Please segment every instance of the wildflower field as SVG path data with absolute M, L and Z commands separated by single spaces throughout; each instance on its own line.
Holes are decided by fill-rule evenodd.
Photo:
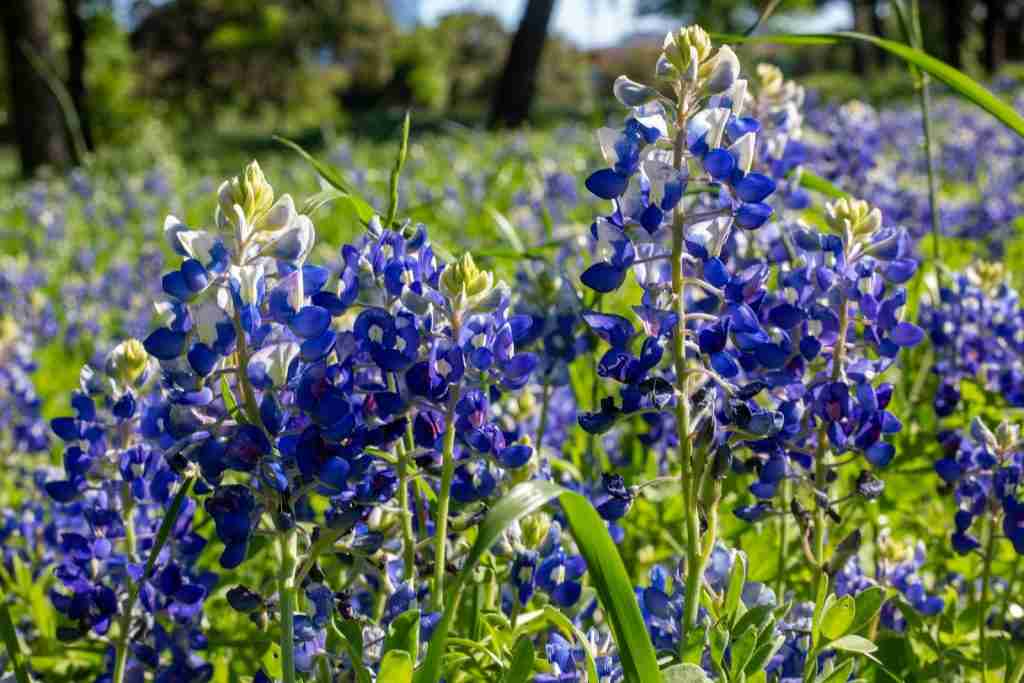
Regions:
M 902 42 L 885 48 L 908 63 L 908 100 L 885 107 L 823 101 L 771 64 L 747 60 L 742 36 L 724 40 L 693 25 L 671 31 L 646 83 L 616 80 L 617 112 L 599 130 L 577 123 L 546 130 L 488 133 L 460 127 L 421 133 L 407 119 L 385 143 L 341 138 L 313 151 L 281 138 L 255 161 L 186 163 L 170 152 L 155 163 L 105 162 L 16 184 L 0 203 L 0 681 L 132 682 L 593 683 L 1012 681 L 1024 680 L 1024 480 L 1024 301 L 1024 90 L 1003 82 L 980 84 Z

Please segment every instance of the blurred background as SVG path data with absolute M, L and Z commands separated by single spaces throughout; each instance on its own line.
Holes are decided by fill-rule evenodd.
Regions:
M 612 108 L 610 83 L 620 72 L 644 79 L 668 28 L 696 20 L 712 31 L 742 32 L 751 26 L 768 4 L 775 10 L 758 31 L 806 32 L 851 29 L 899 39 L 897 21 L 886 2 L 858 0 L 356 0 L 2 0 L 3 27 L 0 84 L 0 177 L 9 179 L 73 165 L 83 157 L 115 152 L 122 163 L 130 155 L 159 158 L 161 148 L 172 148 L 185 159 L 217 159 L 233 165 L 234 157 L 269 144 L 272 132 L 320 147 L 340 135 L 369 140 L 393 137 L 405 110 L 412 109 L 415 131 L 454 125 L 476 128 L 551 127 L 574 121 L 601 122 Z M 926 50 L 978 78 L 1019 80 L 1024 54 L 1024 0 L 920 0 Z M 867 46 L 844 46 L 794 52 L 761 45 L 754 57 L 770 59 L 824 100 L 886 102 L 913 97 L 904 66 Z

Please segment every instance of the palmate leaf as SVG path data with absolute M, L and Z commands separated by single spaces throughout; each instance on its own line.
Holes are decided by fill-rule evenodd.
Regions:
M 493 507 L 478 529 L 477 538 L 445 600 L 446 608 L 430 642 L 424 663 L 416 672 L 415 683 L 436 683 L 441 677 L 442 658 L 462 591 L 479 561 L 510 525 L 558 498 L 578 546 L 588 565 L 588 573 L 609 621 L 618 647 L 625 678 L 630 683 L 642 683 L 659 680 L 657 658 L 648 634 L 628 575 L 604 522 L 587 499 L 548 481 L 531 481 L 517 485 Z
M 842 42 L 862 42 L 871 44 L 896 56 L 943 83 L 960 96 L 972 102 L 989 113 L 1011 130 L 1024 137 L 1024 118 L 1009 105 L 972 78 L 948 64 L 906 44 L 856 32 L 847 31 L 825 34 L 779 34 L 755 36 L 746 36 L 731 34 L 719 34 L 714 36 L 716 40 L 731 43 L 765 43 L 797 46 L 832 45 Z

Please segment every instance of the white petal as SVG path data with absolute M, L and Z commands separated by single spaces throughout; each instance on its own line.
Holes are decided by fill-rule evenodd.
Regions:
M 715 64 L 707 86 L 710 93 L 715 94 L 721 93 L 731 88 L 738 77 L 740 72 L 740 66 L 738 58 L 728 45 L 723 45 L 716 54 Z
M 748 173 L 752 165 L 756 144 L 756 135 L 749 131 L 739 138 L 733 145 L 729 147 L 729 151 L 735 155 L 738 160 L 738 167 L 744 173 Z

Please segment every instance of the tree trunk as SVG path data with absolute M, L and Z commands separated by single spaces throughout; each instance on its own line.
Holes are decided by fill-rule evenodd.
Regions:
M 880 13 L 881 5 L 875 2 L 871 2 L 870 5 L 872 32 L 876 37 L 885 38 L 885 23 L 884 18 Z M 888 65 L 889 59 L 889 53 L 884 50 L 878 50 L 876 54 L 879 66 L 884 68 Z
M 1006 53 L 1007 59 L 1017 62 L 1024 60 L 1024 6 L 1016 5 L 1014 14 L 1008 18 L 1008 23 Z
M 517 127 L 527 120 L 534 95 L 542 51 L 546 40 L 555 0 L 528 0 L 524 13 L 510 47 L 503 73 L 493 99 L 490 123 L 492 127 Z
M 986 11 L 983 30 L 984 36 L 984 46 L 983 57 L 986 70 L 991 75 L 1000 69 L 1005 62 L 1007 50 L 1007 22 L 1005 0 L 986 0 L 985 5 Z
M 952 2 L 945 6 L 942 15 L 944 19 L 944 25 L 943 29 L 946 45 L 946 59 L 948 63 L 958 69 L 962 67 L 961 51 L 966 35 L 966 24 L 968 17 L 962 2 Z
M 854 20 L 854 30 L 863 33 L 871 33 L 872 27 L 873 4 L 872 0 L 851 0 Z M 862 76 L 866 75 L 873 70 L 873 59 L 874 55 L 870 46 L 862 41 L 853 41 L 853 71 Z
M 81 0 L 63 0 L 65 17 L 69 41 L 67 50 L 68 72 L 67 88 L 79 118 L 83 141 L 90 151 L 94 150 L 94 142 L 92 137 L 86 93 L 85 76 L 87 57 L 86 49 L 87 33 L 85 23 L 80 11 Z
M 29 55 L 34 53 L 47 61 L 51 60 L 49 27 L 50 18 L 47 0 L 1 0 L 0 13 L 3 20 L 7 57 L 7 64 L 14 129 L 23 175 L 30 176 L 41 166 L 49 164 L 58 167 L 67 166 L 71 160 L 69 143 L 59 103 L 44 78 L 33 65 Z

